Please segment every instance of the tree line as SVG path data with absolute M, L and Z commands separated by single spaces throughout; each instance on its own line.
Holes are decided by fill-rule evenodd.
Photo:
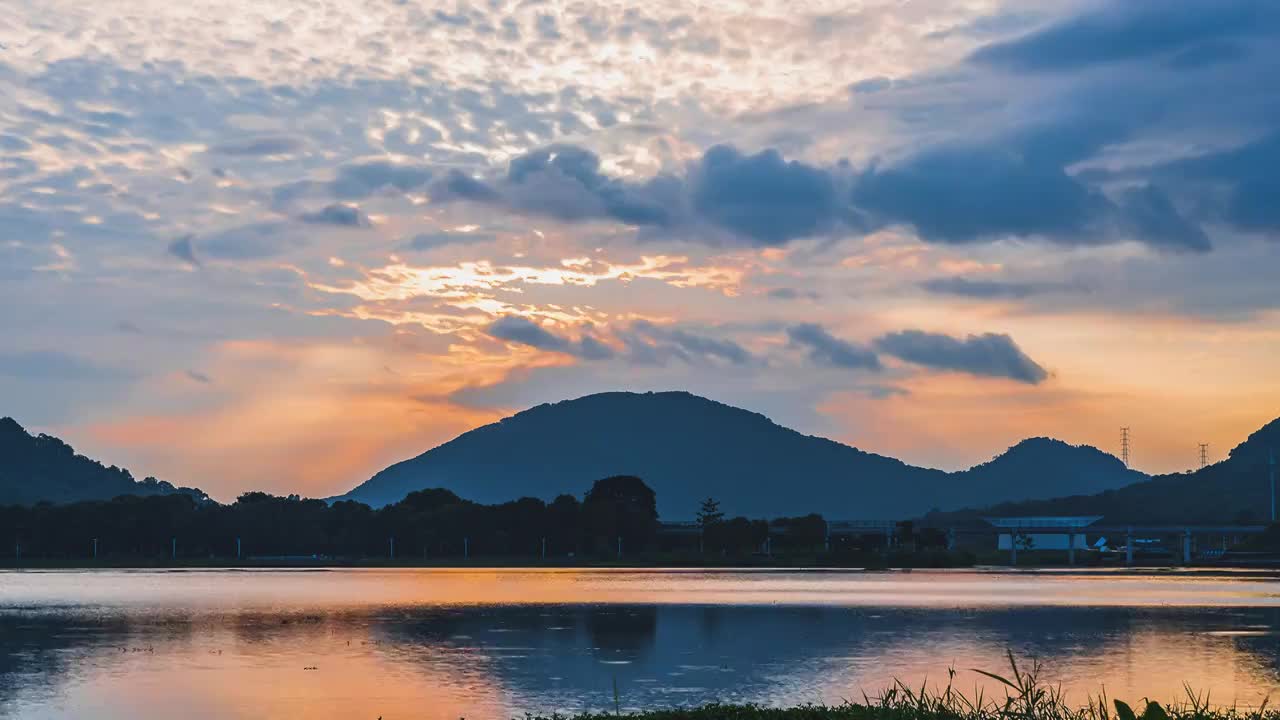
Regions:
M 611 558 L 694 549 L 729 557 L 784 550 L 822 550 L 828 529 L 820 514 L 767 521 L 742 517 L 726 518 L 713 498 L 703 503 L 696 523 L 684 533 L 660 533 L 655 492 L 635 476 L 615 476 L 596 481 L 581 499 L 566 493 L 549 502 L 530 497 L 488 506 L 466 500 L 443 488 L 414 491 L 399 502 L 377 509 L 355 501 L 333 502 L 249 491 L 227 505 L 183 494 L 117 497 L 110 500 L 0 507 L 0 538 L 12 539 L 9 559 L 75 560 L 84 558 L 223 559 L 277 558 L 439 560 L 482 557 Z

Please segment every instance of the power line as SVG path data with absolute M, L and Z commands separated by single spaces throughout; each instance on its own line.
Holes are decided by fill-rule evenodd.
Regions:
M 1121 460 L 1127 468 L 1130 464 L 1131 442 L 1130 428 L 1126 426 L 1121 428 L 1122 437 L 1121 438 Z
M 1199 467 L 1202 469 L 1208 465 L 1208 443 L 1199 443 Z

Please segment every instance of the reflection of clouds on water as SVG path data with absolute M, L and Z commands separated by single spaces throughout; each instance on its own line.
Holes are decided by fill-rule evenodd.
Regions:
M 611 604 L 421 606 L 400 604 L 332 609 L 292 608 L 283 594 L 276 610 L 238 607 L 234 597 L 224 599 L 225 607 L 173 609 L 59 605 L 55 607 L 0 610 L 0 713 L 73 717 L 100 706 L 117 709 L 117 717 L 157 718 L 179 708 L 187 717 L 258 717 L 263 713 L 338 718 L 349 712 L 423 715 L 425 698 L 433 698 L 427 718 L 515 714 L 528 710 L 612 709 L 615 681 L 622 707 L 750 701 L 774 704 L 860 700 L 864 691 L 874 695 L 895 677 L 914 684 L 944 682 L 948 666 L 958 668 L 960 689 L 969 690 L 979 678 L 969 668 L 1002 669 L 1006 649 L 1045 661 L 1047 680 L 1062 683 L 1080 699 L 1103 684 L 1116 697 L 1182 697 L 1183 680 L 1222 703 L 1256 704 L 1280 680 L 1280 608 L 1102 608 L 1024 607 L 997 609 Z

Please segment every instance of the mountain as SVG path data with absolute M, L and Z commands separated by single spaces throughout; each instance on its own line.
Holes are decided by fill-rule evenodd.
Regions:
M 56 437 L 43 434 L 34 437 L 12 418 L 0 418 L 0 505 L 25 505 L 45 501 L 63 503 L 85 500 L 108 499 L 122 495 L 146 495 L 182 493 L 204 500 L 208 497 L 198 489 L 176 487 L 152 477 L 137 482 L 128 471 L 114 466 L 107 467 L 98 462 L 75 453 L 73 448 Z
M 1156 476 L 1129 486 L 1093 494 L 1084 494 L 1033 501 L 1004 503 L 984 508 L 975 502 L 969 510 L 930 514 L 926 522 L 942 526 L 981 522 L 981 516 L 1047 516 L 1102 515 L 1102 524 L 1174 524 L 1259 523 L 1269 521 L 1272 501 L 1268 462 L 1273 449 L 1280 457 L 1280 419 L 1276 419 L 1259 429 L 1229 452 L 1227 459 L 1192 472 Z
M 1024 441 L 993 461 L 960 473 L 921 468 L 777 425 L 764 416 L 683 392 L 639 393 L 612 392 L 541 405 L 464 434 L 417 457 L 389 467 L 339 499 L 352 499 L 378 506 L 395 502 L 414 490 L 439 486 L 476 502 L 497 503 L 528 495 L 549 500 L 559 494 L 581 495 L 593 481 L 614 474 L 637 474 L 656 491 L 660 515 L 668 519 L 692 519 L 704 497 L 717 497 L 726 513 L 757 517 L 777 517 L 817 512 L 834 519 L 896 519 L 917 516 L 935 508 L 956 508 L 996 502 L 1111 489 L 1145 478 L 1099 450 L 1042 439 Z

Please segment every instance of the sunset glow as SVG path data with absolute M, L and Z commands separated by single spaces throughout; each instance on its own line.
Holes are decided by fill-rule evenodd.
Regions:
M 1027 4 L 994 0 L 803 2 L 458 4 L 133 2 L 124 14 L 112 3 L 18 1 L 0 16 L 0 414 L 64 438 L 82 453 L 229 500 L 249 488 L 322 497 L 345 492 L 384 467 L 531 405 L 606 390 L 681 389 L 765 414 L 781 424 L 921 465 L 957 470 L 985 460 L 1024 437 L 1045 435 L 1118 453 L 1120 426 L 1134 428 L 1134 466 L 1149 473 L 1188 470 L 1206 441 L 1214 460 L 1280 412 L 1280 221 L 1274 176 L 1280 113 L 1269 85 L 1277 55 L 1262 33 L 1126 44 L 1107 40 L 1149 17 L 1072 0 Z M 1056 34 L 1100 32 L 1092 46 L 1134 48 L 1099 60 L 1073 55 Z

